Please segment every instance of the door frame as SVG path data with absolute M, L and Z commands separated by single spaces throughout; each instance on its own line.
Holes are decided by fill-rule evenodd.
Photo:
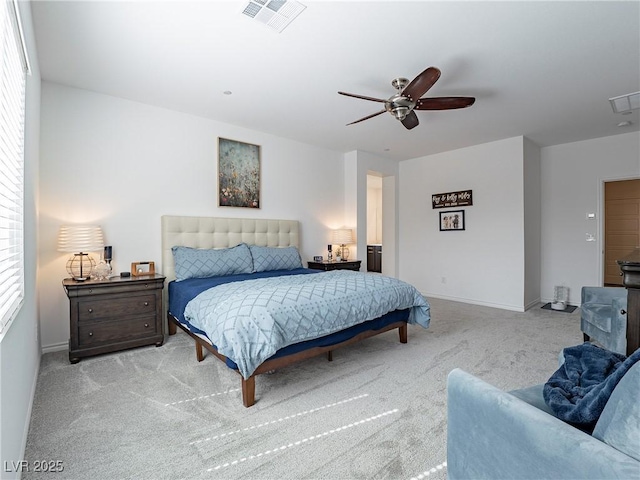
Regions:
M 605 253 L 604 249 L 605 229 L 604 225 L 605 223 L 605 198 L 604 200 L 605 183 L 617 181 L 634 180 L 640 180 L 640 176 L 636 175 L 632 175 L 628 176 L 603 178 L 599 181 L 597 223 L 596 235 L 598 252 L 598 278 L 599 286 L 604 286 L 604 270 L 605 266 L 604 257 Z

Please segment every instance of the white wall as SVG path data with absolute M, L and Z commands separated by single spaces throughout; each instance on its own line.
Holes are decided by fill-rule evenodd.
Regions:
M 602 186 L 604 181 L 640 177 L 640 134 L 636 132 L 579 142 L 540 148 L 525 138 L 519 137 L 401 162 L 400 167 L 400 277 L 413 284 L 426 295 L 516 310 L 526 309 L 536 304 L 553 300 L 554 286 L 562 285 L 570 287 L 570 304 L 579 305 L 581 285 L 602 285 Z M 438 232 L 438 210 L 431 209 L 430 194 L 471 188 L 475 205 L 466 208 L 466 232 Z M 597 242 L 586 242 L 586 233 L 596 234 Z M 598 214 L 595 221 L 585 219 L 589 211 Z
M 397 266 L 398 264 L 399 252 L 397 247 L 399 235 L 398 224 L 398 210 L 399 208 L 397 199 L 398 183 L 398 174 L 394 176 L 387 176 L 383 177 L 382 198 L 382 240 L 383 244 L 382 253 L 382 274 L 387 276 L 398 277 L 398 272 Z
M 542 265 L 541 292 L 544 301 L 552 301 L 556 285 L 568 286 L 570 290 L 569 303 L 580 305 L 580 287 L 587 285 L 602 285 L 602 211 L 603 207 L 602 186 L 604 181 L 640 177 L 640 133 L 633 132 L 619 135 L 543 148 L 541 150 L 542 243 L 541 248 Z M 586 242 L 586 233 L 595 234 L 597 242 Z M 586 220 L 586 213 L 596 213 L 597 220 Z
M 400 278 L 411 283 L 425 295 L 520 311 L 524 310 L 524 207 L 523 136 L 400 162 L 400 193 L 399 226 Z M 465 208 L 466 231 L 439 231 L 439 212 L 447 209 L 432 209 L 431 195 L 435 194 L 468 189 L 473 190 L 473 205 Z
M 40 98 L 40 75 L 31 16 L 30 6 L 29 2 L 18 2 L 23 23 L 23 27 L 32 73 L 27 79 L 26 93 L 24 223 L 25 233 L 24 245 L 25 253 L 25 295 L 24 304 L 0 343 L 0 462 L 3 479 L 18 478 L 18 472 L 11 466 L 22 460 L 26 442 L 32 405 L 40 359 L 40 344 L 38 334 L 38 316 L 36 283 L 37 269 L 38 170 L 39 156 Z
M 42 82 L 42 122 L 40 180 L 40 299 L 42 343 L 46 350 L 66 348 L 69 336 L 68 301 L 60 284 L 67 275 L 65 268 L 67 256 L 56 251 L 57 232 L 60 224 L 87 222 L 101 224 L 108 243 L 114 248 L 114 267 L 116 271 L 129 270 L 131 261 L 153 260 L 162 271 L 160 248 L 160 218 L 163 214 L 296 219 L 301 221 L 302 260 L 323 254 L 330 239 L 330 229 L 344 224 L 343 179 L 335 173 L 343 168 L 343 155 L 339 153 L 193 116 L 55 84 Z M 261 209 L 217 207 L 217 136 L 261 145 Z
M 541 167 L 540 148 L 528 139 L 524 137 L 524 157 L 523 161 L 524 169 L 524 250 L 525 261 L 524 294 L 525 310 L 540 302 L 541 270 L 541 188 Z

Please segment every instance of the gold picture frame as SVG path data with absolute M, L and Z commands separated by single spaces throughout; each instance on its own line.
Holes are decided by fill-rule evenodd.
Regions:
M 131 262 L 131 276 L 140 276 L 155 275 L 155 265 L 153 261 L 148 261 L 144 262 Z

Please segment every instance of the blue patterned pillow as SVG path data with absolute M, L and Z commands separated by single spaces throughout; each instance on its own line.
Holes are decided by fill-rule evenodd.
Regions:
M 253 264 L 254 272 L 258 272 L 278 270 L 290 270 L 303 267 L 300 255 L 296 247 L 263 247 L 251 245 L 249 247 L 253 260 Z
M 247 245 L 243 243 L 231 248 L 215 249 L 200 249 L 178 246 L 171 247 L 174 259 L 176 280 L 178 281 L 193 278 L 201 278 L 246 273 L 252 273 L 253 269 L 253 264 L 251 254 Z

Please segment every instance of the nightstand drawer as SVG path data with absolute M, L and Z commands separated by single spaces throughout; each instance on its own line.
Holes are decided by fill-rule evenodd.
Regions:
M 120 297 L 115 296 L 105 299 L 88 298 L 78 302 L 77 306 L 78 310 L 78 320 L 81 322 L 90 321 L 102 318 L 144 315 L 154 315 L 156 307 L 156 296 L 152 294 L 148 295 L 144 295 Z
M 131 319 L 124 321 L 109 321 L 86 323 L 79 327 L 79 342 L 81 346 L 103 344 L 124 339 L 130 339 L 139 336 L 146 336 L 156 334 L 156 322 L 154 316 L 146 317 Z

